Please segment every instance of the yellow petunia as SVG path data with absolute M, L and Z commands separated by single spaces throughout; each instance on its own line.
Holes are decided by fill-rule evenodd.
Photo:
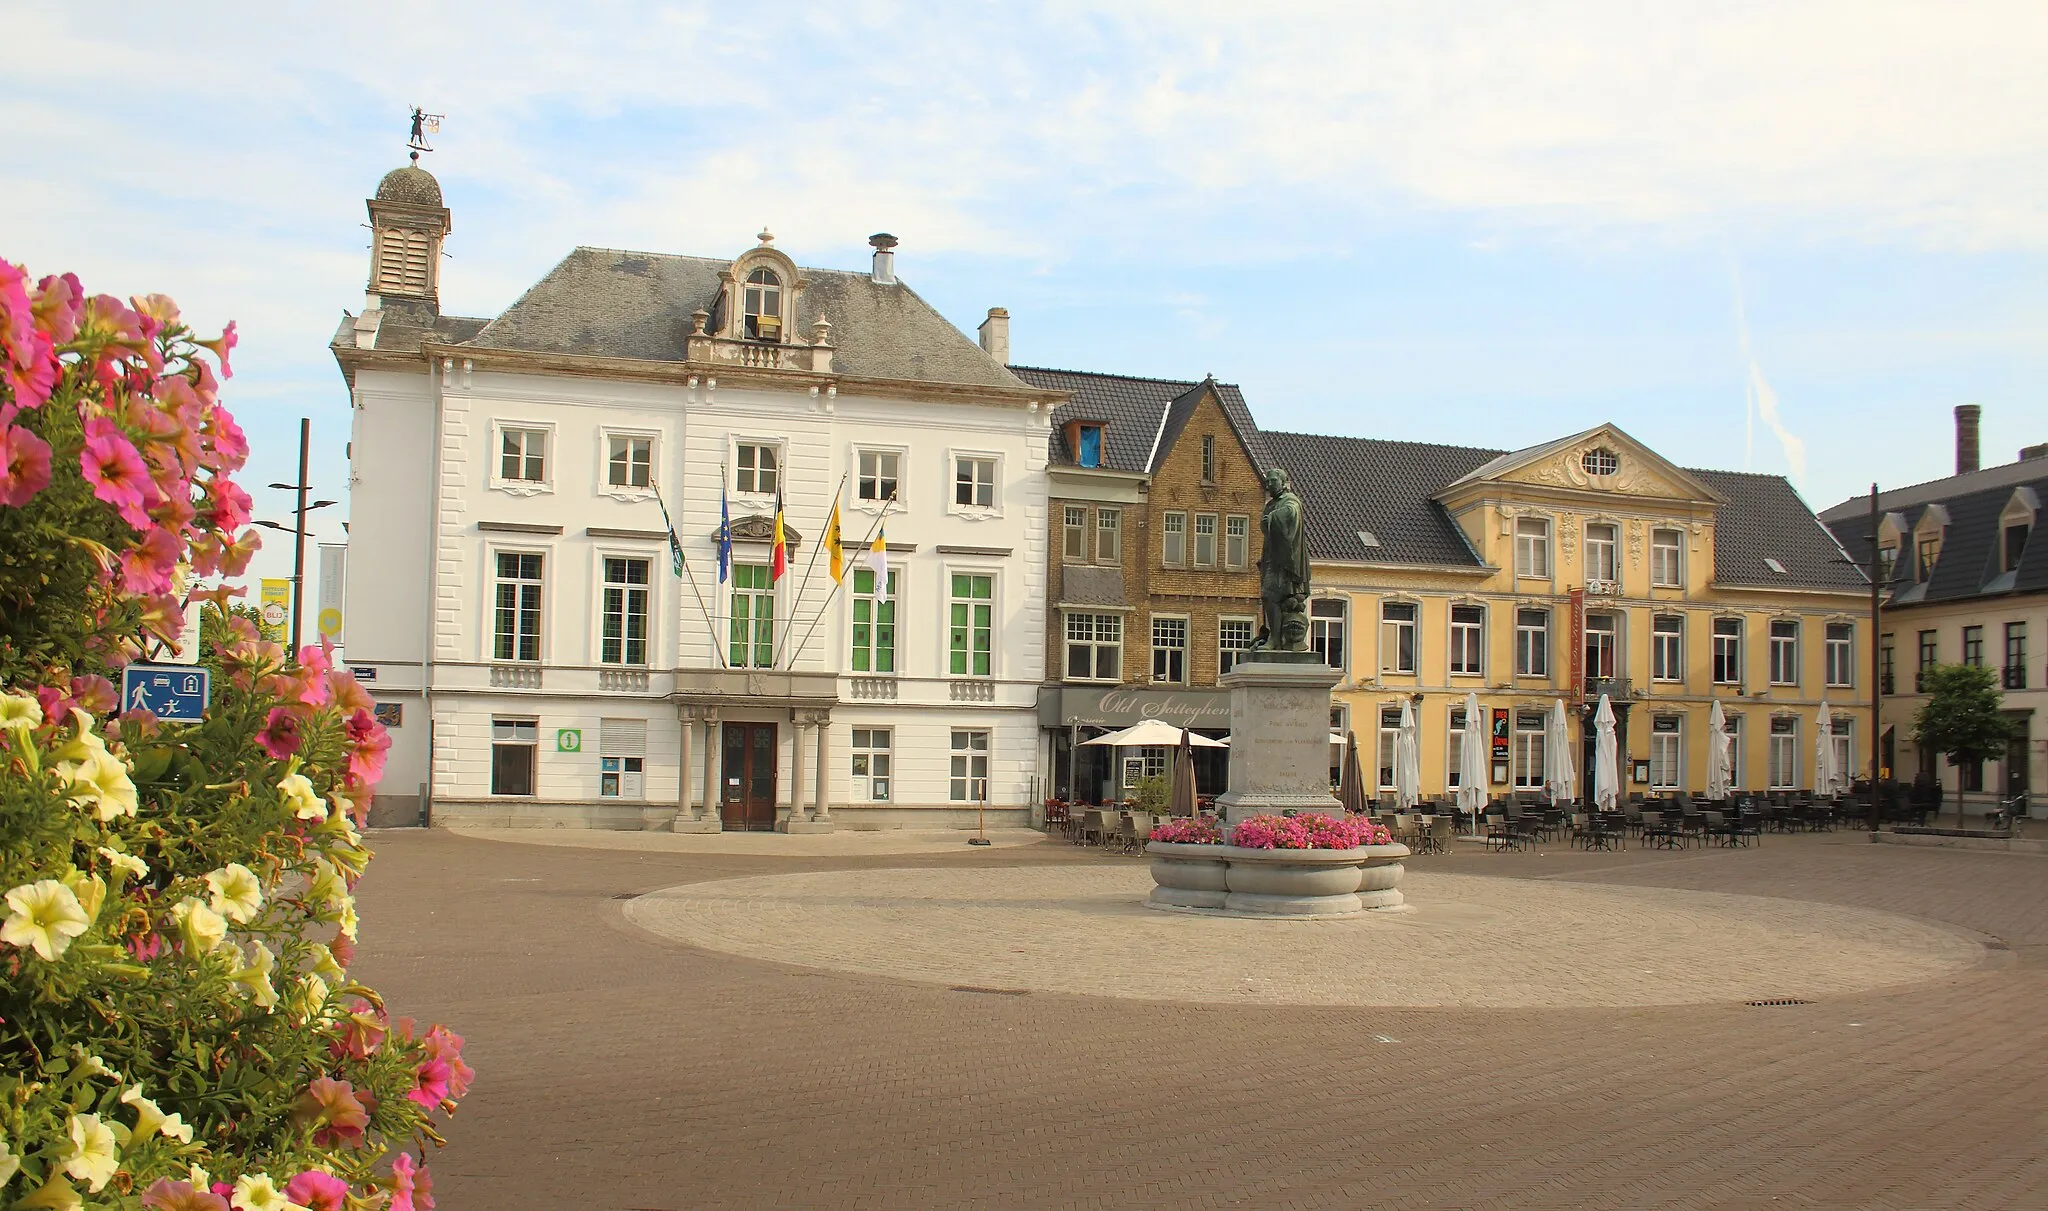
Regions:
M 302 775 L 294 773 L 286 775 L 280 779 L 278 787 L 286 807 L 292 810 L 295 818 L 303 820 L 324 820 L 327 814 L 326 805 L 315 791 L 312 782 Z
M 63 1160 L 63 1171 L 71 1177 L 86 1182 L 89 1193 L 98 1193 L 113 1176 L 119 1165 L 113 1132 L 94 1114 L 74 1114 L 69 1118 L 68 1129 L 71 1145 Z
M 68 782 L 67 797 L 91 807 L 100 821 L 110 821 L 120 816 L 135 816 L 139 806 L 138 794 L 125 764 L 106 751 L 88 754 L 82 761 L 61 763 L 56 770 Z
M 58 880 L 47 879 L 14 888 L 6 893 L 5 901 L 10 913 L 0 927 L 0 940 L 25 949 L 31 949 L 45 960 L 54 960 L 68 949 L 71 941 L 89 928 L 91 919 L 71 889 Z
M 187 896 L 172 909 L 173 918 L 180 930 L 188 954 L 195 956 L 209 952 L 219 945 L 225 937 L 227 930 L 227 920 L 195 897 Z
M 108 861 L 111 868 L 129 877 L 139 879 L 147 876 L 149 868 L 142 859 L 107 846 L 100 846 L 97 851 Z
M 275 959 L 271 951 L 259 942 L 254 944 L 252 956 L 245 961 L 238 961 L 232 980 L 241 986 L 259 1008 L 271 1009 L 279 1002 L 270 978 L 275 966 Z
M 32 696 L 15 694 L 0 694 L 0 729 L 30 730 L 43 724 L 44 718 L 39 701 Z
M 261 883 L 252 870 L 240 863 L 229 863 L 224 867 L 209 873 L 204 877 L 211 893 L 209 906 L 215 911 L 238 923 L 247 923 L 260 911 L 263 901 Z

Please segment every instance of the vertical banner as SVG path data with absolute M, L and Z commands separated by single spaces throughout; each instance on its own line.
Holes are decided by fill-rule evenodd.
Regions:
M 199 659 L 201 617 L 204 603 L 194 599 L 184 607 L 183 624 L 177 645 L 173 652 L 164 658 L 168 663 L 183 664 L 197 664 Z
M 319 548 L 319 587 L 316 626 L 317 635 L 338 647 L 343 644 L 344 591 L 347 551 L 347 544 L 323 544 Z
M 1568 669 L 1570 678 L 1569 692 L 1576 701 L 1585 694 L 1584 666 L 1585 616 L 1585 589 L 1573 588 L 1568 591 L 1570 620 Z
M 287 628 L 291 601 L 290 580 L 265 578 L 260 581 L 259 608 L 262 621 L 262 636 L 267 640 L 281 644 L 287 641 Z

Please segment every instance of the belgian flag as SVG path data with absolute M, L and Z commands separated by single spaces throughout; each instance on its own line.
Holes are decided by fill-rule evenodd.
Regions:
M 785 512 L 783 495 L 778 485 L 776 505 L 773 523 L 771 582 L 778 581 L 786 574 L 788 562 L 785 532 Z

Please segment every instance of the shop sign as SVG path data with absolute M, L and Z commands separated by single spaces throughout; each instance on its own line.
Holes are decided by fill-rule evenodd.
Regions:
M 1228 728 L 1230 721 L 1230 697 L 1227 692 L 1171 691 L 1115 688 L 1099 690 L 1063 689 L 1061 700 L 1061 724 L 1124 727 L 1156 719 L 1178 727 Z

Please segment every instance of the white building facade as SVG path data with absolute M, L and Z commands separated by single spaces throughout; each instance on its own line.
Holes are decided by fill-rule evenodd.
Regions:
M 893 276 L 894 238 L 878 236 L 871 273 L 801 268 L 763 235 L 729 260 L 578 248 L 495 319 L 440 316 L 435 275 L 450 218 L 433 177 L 414 166 L 389 173 L 369 204 L 375 240 L 366 308 L 343 322 L 332 345 L 354 398 L 345 662 L 365 678 L 395 738 L 376 822 L 810 831 L 837 827 L 972 826 L 984 803 L 991 823 L 1024 822 L 1039 798 L 1035 690 L 1043 675 L 1047 416 L 1063 396 L 1023 383 Z M 843 579 L 834 580 L 824 538 L 836 499 L 844 553 Z M 780 506 L 787 570 L 775 575 L 772 545 Z M 673 571 L 664 506 L 686 566 Z

